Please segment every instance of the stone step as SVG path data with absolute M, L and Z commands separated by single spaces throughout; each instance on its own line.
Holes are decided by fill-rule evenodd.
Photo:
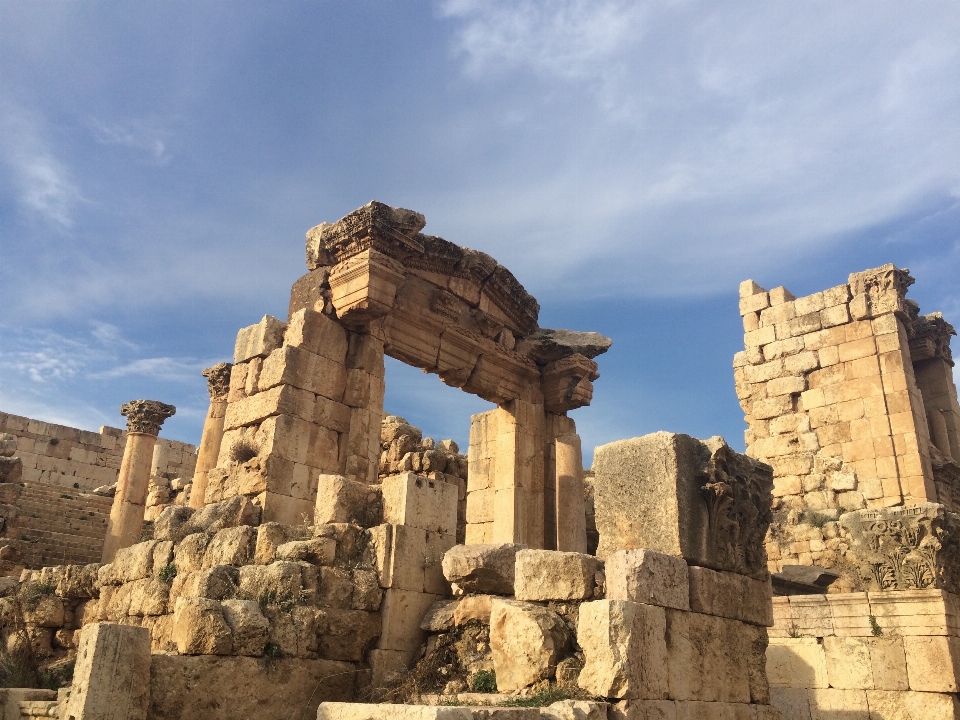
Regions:
M 23 518 L 29 518 L 36 519 L 41 518 L 54 520 L 59 519 L 83 522 L 98 522 L 107 520 L 110 515 L 93 511 L 64 509 L 47 507 L 40 506 L 34 503 L 22 503 L 19 507 L 19 516 Z
M 89 508 L 96 511 L 109 513 L 112 503 L 107 504 L 91 501 L 88 498 L 68 496 L 63 497 L 57 496 L 51 496 L 25 492 L 21 492 L 21 500 L 38 503 L 47 503 L 52 505 Z
M 66 541 L 54 538 L 35 537 L 27 535 L 22 541 L 35 546 L 42 546 L 66 552 L 93 553 L 102 550 L 102 543 L 91 542 L 87 543 Z
M 39 537 L 49 537 L 63 540 L 74 539 L 83 540 L 102 541 L 106 533 L 106 525 L 93 526 L 89 528 L 85 527 L 78 528 L 64 523 L 44 523 L 37 520 L 32 523 L 19 523 L 20 529 L 23 534 Z
M 108 508 L 112 505 L 114 499 L 59 486 L 25 482 L 22 496 L 56 500 L 67 500 L 91 504 Z

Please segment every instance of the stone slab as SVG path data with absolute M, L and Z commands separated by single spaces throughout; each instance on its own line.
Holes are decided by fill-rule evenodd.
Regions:
M 624 600 L 684 610 L 690 609 L 690 584 L 687 563 L 681 558 L 645 549 L 620 550 L 608 557 L 604 567 L 606 580 L 606 598 L 616 600 Z M 701 612 L 707 611 L 694 608 Z

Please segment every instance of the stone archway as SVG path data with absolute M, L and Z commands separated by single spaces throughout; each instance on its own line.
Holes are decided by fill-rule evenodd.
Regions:
M 217 466 L 207 472 L 204 500 L 211 503 L 237 494 L 255 497 L 266 519 L 293 524 L 312 517 L 319 474 L 339 474 L 357 482 L 376 483 L 383 404 L 385 355 L 438 375 L 443 382 L 497 404 L 497 408 L 473 417 L 471 426 L 467 542 L 520 542 L 531 547 L 586 551 L 580 443 L 568 411 L 589 404 L 598 367 L 592 358 L 606 351 L 612 342 L 598 334 L 538 328 L 539 305 L 510 272 L 490 256 L 420 232 L 426 223 L 422 215 L 373 201 L 333 224 L 323 223 L 307 232 L 306 253 L 309 272 L 293 284 L 287 322 L 269 316 L 238 333 Z

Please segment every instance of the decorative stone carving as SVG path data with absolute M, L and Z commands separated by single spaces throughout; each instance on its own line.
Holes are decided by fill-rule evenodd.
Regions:
M 906 268 L 900 269 L 892 264 L 887 264 L 878 268 L 850 274 L 848 280 L 853 297 L 850 304 L 850 312 L 857 319 L 870 318 L 896 311 L 905 321 L 910 316 L 906 306 L 905 297 L 907 290 L 915 281 Z
M 860 575 L 867 590 L 903 590 L 936 588 L 960 593 L 960 516 L 946 511 L 943 505 L 932 503 L 923 503 L 915 505 L 874 510 L 862 510 L 844 514 L 838 522 L 850 537 L 852 553 L 858 558 Z
M 389 313 L 394 304 L 397 288 L 404 278 L 403 265 L 387 255 L 372 249 L 367 249 L 343 261 L 333 268 L 329 278 L 333 304 L 340 319 L 346 323 L 355 324 L 364 324 Z
M 129 432 L 142 433 L 155 436 L 159 435 L 160 428 L 165 420 L 175 414 L 176 410 L 175 406 L 152 400 L 139 399 L 123 404 L 120 409 L 120 414 L 127 418 L 127 428 Z
M 225 362 L 221 362 L 202 371 L 202 375 L 207 378 L 208 390 L 210 395 L 211 401 L 225 400 L 229 391 L 230 377 L 233 364 Z
M 545 407 L 548 412 L 560 413 L 589 405 L 592 399 L 593 388 L 592 381 L 599 378 L 597 363 L 580 354 L 575 354 L 550 363 L 543 369 L 542 387 Z
M 367 250 L 374 250 L 401 258 L 405 252 L 423 253 L 423 244 L 417 236 L 426 223 L 424 216 L 413 211 L 400 208 L 394 208 L 376 201 L 372 201 L 366 205 L 350 213 L 334 224 L 322 223 L 307 232 L 307 246 L 308 266 L 313 263 L 312 269 L 321 265 L 332 265 Z
M 953 366 L 952 354 L 950 346 L 950 337 L 957 334 L 953 326 L 944 320 L 941 313 L 934 313 L 917 317 L 912 324 L 912 334 L 909 345 L 912 363 L 935 358 L 941 358 Z

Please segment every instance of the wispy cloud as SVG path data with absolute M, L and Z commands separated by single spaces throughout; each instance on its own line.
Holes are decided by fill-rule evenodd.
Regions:
M 136 119 L 125 122 L 111 123 L 92 117 L 88 119 L 88 125 L 97 142 L 104 145 L 111 145 L 125 147 L 134 151 L 154 164 L 163 165 L 170 161 L 170 155 L 164 139 L 165 133 L 158 122 Z
M 65 231 L 71 229 L 74 223 L 73 213 L 76 206 L 82 199 L 80 190 L 73 180 L 71 171 L 56 155 L 44 138 L 41 129 L 42 123 L 34 116 L 18 107 L 3 103 L 0 107 L 0 159 L 6 167 L 18 191 L 18 200 L 28 211 L 38 215 L 60 230 Z
M 132 376 L 139 376 L 159 380 L 195 382 L 204 365 L 203 361 L 166 357 L 157 357 L 153 358 L 141 358 L 117 366 L 108 370 L 89 374 L 88 378 L 100 380 Z

